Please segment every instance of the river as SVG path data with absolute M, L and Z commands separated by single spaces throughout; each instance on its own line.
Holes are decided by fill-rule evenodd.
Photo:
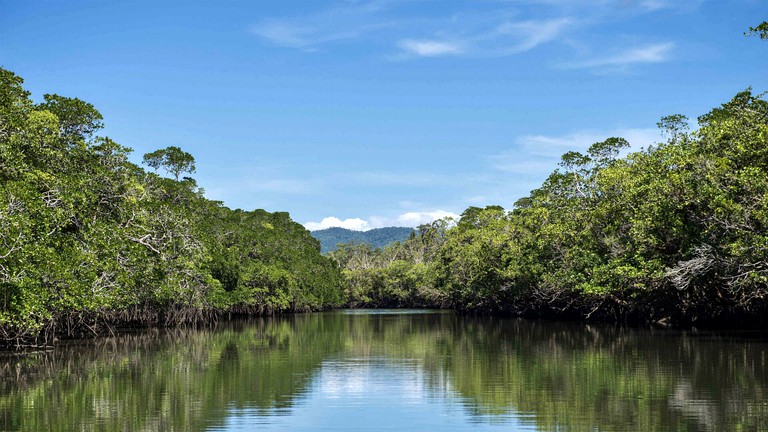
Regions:
M 21 431 L 123 430 L 128 431 L 426 431 L 751 431 L 768 430 L 768 337 L 761 333 L 720 333 L 644 329 L 455 315 L 451 312 L 350 310 L 223 322 L 205 329 L 144 330 L 101 339 L 63 342 L 50 352 L 0 354 L 0 430 Z

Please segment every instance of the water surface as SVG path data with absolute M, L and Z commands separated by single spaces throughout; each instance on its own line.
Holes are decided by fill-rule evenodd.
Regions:
M 221 323 L 214 328 L 199 330 L 144 331 L 105 339 L 64 343 L 51 352 L 0 356 L 0 430 L 23 431 L 117 430 L 134 431 L 240 430 L 293 431 L 407 431 L 411 430 L 548 431 L 768 431 L 768 377 L 765 371 L 768 339 L 757 333 L 694 333 L 478 317 L 462 317 L 449 312 L 409 311 L 338 311 Z

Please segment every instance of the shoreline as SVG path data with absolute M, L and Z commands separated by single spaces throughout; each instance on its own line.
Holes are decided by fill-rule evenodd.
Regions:
M 23 353 L 32 350 L 51 351 L 64 341 L 86 341 L 154 330 L 168 331 L 213 328 L 222 324 L 257 319 L 300 316 L 313 313 L 351 311 L 364 314 L 370 312 L 408 314 L 414 311 L 451 312 L 464 317 L 482 317 L 563 323 L 573 325 L 591 325 L 690 332 L 711 332 L 768 333 L 765 323 L 766 319 L 758 313 L 725 319 L 713 317 L 700 321 L 698 326 L 691 322 L 676 325 L 671 319 L 652 320 L 638 316 L 627 316 L 610 319 L 598 314 L 585 320 L 574 310 L 558 313 L 552 310 L 499 311 L 408 305 L 400 307 L 354 307 L 346 305 L 338 307 L 297 310 L 270 311 L 254 307 L 246 308 L 255 312 L 246 312 L 242 307 L 239 311 L 201 310 L 186 310 L 181 314 L 164 314 L 156 312 L 149 314 L 143 319 L 113 319 L 129 316 L 126 312 L 105 312 L 98 316 L 90 315 L 91 320 L 86 320 L 83 313 L 74 313 L 46 324 L 44 330 L 36 335 L 23 335 L 19 338 L 0 338 L 0 353 Z M 8 334 L 6 327 L 2 332 Z M 710 325 L 715 322 L 721 325 Z

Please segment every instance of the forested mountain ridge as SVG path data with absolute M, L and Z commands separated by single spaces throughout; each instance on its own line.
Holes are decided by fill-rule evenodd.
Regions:
M 353 242 L 367 244 L 375 248 L 382 248 L 392 243 L 405 241 L 415 230 L 408 227 L 388 227 L 372 229 L 367 231 L 357 231 L 339 227 L 332 227 L 321 230 L 311 231 L 312 236 L 319 240 L 321 245 L 321 252 L 324 254 L 335 250 L 339 244 L 344 244 Z
M 182 176 L 195 171 L 194 157 L 175 146 L 144 155 L 144 161 L 154 172 L 148 172 L 128 160 L 130 149 L 96 133 L 102 126 L 102 115 L 90 104 L 78 99 L 46 94 L 42 103 L 33 103 L 20 77 L 0 68 L 0 289 L 0 343 L 46 345 L 54 335 L 95 334 L 114 324 L 164 325 L 199 322 L 223 313 L 265 313 L 334 307 L 343 303 L 338 265 L 321 255 L 319 244 L 302 225 L 291 221 L 287 213 L 233 210 L 205 198 L 193 178 Z M 162 170 L 174 178 L 160 176 Z

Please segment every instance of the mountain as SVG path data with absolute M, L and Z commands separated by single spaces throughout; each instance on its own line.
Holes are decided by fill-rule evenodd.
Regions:
M 321 242 L 321 251 L 323 254 L 335 250 L 338 244 L 353 242 L 366 243 L 376 248 L 381 248 L 391 243 L 398 241 L 405 241 L 414 230 L 408 227 L 389 227 L 373 229 L 368 231 L 358 231 L 337 227 L 324 229 L 311 232 L 312 236 Z

